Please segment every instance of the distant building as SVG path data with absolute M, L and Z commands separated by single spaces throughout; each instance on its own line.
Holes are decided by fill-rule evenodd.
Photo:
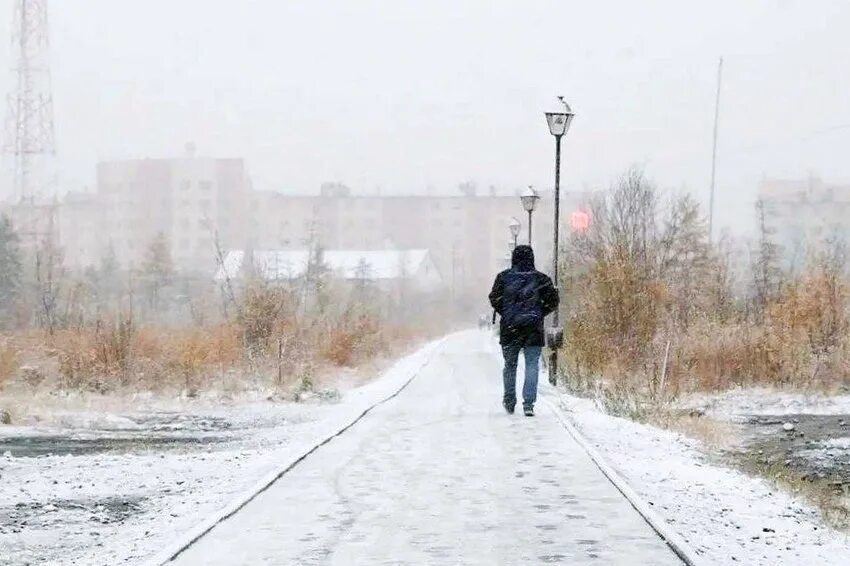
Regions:
M 759 197 L 764 204 L 765 216 L 765 224 L 776 243 L 782 246 L 784 255 L 789 261 L 801 259 L 810 250 L 820 246 L 829 239 L 839 239 L 850 242 L 850 190 L 850 185 L 842 185 L 826 183 L 815 175 L 803 180 L 784 180 L 766 179 L 759 185 Z
M 104 234 L 103 229 L 104 218 L 102 212 L 101 206 L 94 193 L 78 192 L 66 194 L 61 205 L 58 209 L 59 238 L 66 263 L 84 267 L 98 265 L 106 252 L 102 239 Z
M 448 291 L 455 297 L 467 297 L 469 302 L 484 301 L 494 274 L 507 266 L 511 237 L 508 227 L 513 216 L 522 223 L 518 243 L 527 243 L 527 217 L 516 194 L 500 194 L 492 187 L 480 194 L 472 183 L 462 184 L 455 195 L 359 195 L 342 183 L 324 183 L 316 195 L 295 195 L 253 190 L 243 160 L 198 157 L 190 146 L 183 157 L 168 159 L 136 159 L 101 162 L 97 167 L 96 192 L 68 194 L 60 206 L 61 242 L 68 267 L 81 268 L 96 264 L 111 246 L 122 267 L 139 266 L 151 241 L 161 232 L 168 239 L 177 269 L 212 274 L 217 267 L 216 243 L 223 253 L 233 250 L 303 250 L 318 245 L 326 249 L 377 251 L 392 249 L 427 249 Z M 540 270 L 551 271 L 552 215 L 552 191 L 543 191 L 534 216 L 534 245 Z M 565 234 L 571 213 L 586 204 L 587 193 L 563 192 L 561 214 Z
M 330 249 L 378 250 L 393 247 L 400 249 L 420 248 L 429 250 L 450 291 L 459 295 L 477 293 L 483 297 L 496 272 L 506 267 L 511 238 L 508 227 L 513 216 L 523 224 L 518 243 L 527 243 L 527 218 L 517 195 L 477 195 L 468 190 L 456 196 L 442 195 L 357 195 L 341 185 L 324 185 L 319 196 L 294 196 L 260 192 L 251 193 L 249 239 L 253 249 L 303 249 L 310 240 Z M 534 245 L 539 269 L 550 272 L 553 217 L 551 192 L 542 192 L 534 218 Z M 569 215 L 586 204 L 587 194 L 565 193 L 562 197 L 562 219 L 565 232 Z
M 80 268 L 95 264 L 111 245 L 120 264 L 127 267 L 140 264 L 151 241 L 161 232 L 168 239 L 175 264 L 181 269 L 212 272 L 216 264 L 216 240 L 224 250 L 244 245 L 245 204 L 248 200 L 250 185 L 242 159 L 200 158 L 189 152 L 184 158 L 168 159 L 139 159 L 103 162 L 97 165 L 97 190 L 93 195 L 68 194 L 61 205 L 60 216 L 62 225 L 61 242 L 69 266 Z

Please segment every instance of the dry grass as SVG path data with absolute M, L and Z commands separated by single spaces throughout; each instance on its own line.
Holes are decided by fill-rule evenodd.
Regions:
M 742 319 L 721 323 L 717 321 L 701 321 L 687 328 L 675 349 L 675 358 L 671 368 L 673 385 L 686 390 L 717 390 L 750 385 L 775 385 L 806 389 L 832 389 L 839 384 L 846 383 L 850 377 L 847 366 L 850 359 L 850 338 L 847 331 L 847 295 L 843 290 L 839 297 L 823 292 L 822 278 L 812 277 L 788 286 L 782 293 L 768 304 L 763 322 L 758 324 Z
M 346 312 L 344 316 L 330 324 L 326 332 L 323 331 L 319 351 L 319 357 L 337 366 L 351 367 L 361 360 L 372 358 L 387 352 L 390 345 L 390 339 L 376 317 L 364 314 L 355 315 Z
M 8 339 L 2 338 L 0 341 L 0 388 L 6 382 L 12 378 L 18 370 L 20 366 L 20 355 L 17 347 L 11 343 Z
M 92 327 L 78 328 L 57 332 L 50 342 L 59 359 L 60 388 L 106 391 L 129 385 L 143 389 L 158 389 L 172 385 L 186 387 L 195 386 L 195 379 L 203 374 L 236 368 L 245 363 L 245 355 L 241 341 L 241 329 L 233 325 L 220 325 L 198 328 L 160 328 L 150 327 L 136 328 L 129 318 L 107 321 L 100 321 Z
M 68 389 L 86 388 L 102 391 L 113 388 L 116 380 L 125 380 L 130 367 L 133 355 L 132 349 L 135 336 L 135 329 L 131 318 L 119 318 L 112 320 L 98 320 L 93 327 L 63 330 L 46 337 L 52 349 L 57 352 L 61 387 Z
M 734 425 L 695 414 L 690 411 L 682 411 L 666 410 L 654 414 L 650 420 L 651 424 L 660 428 L 679 432 L 690 438 L 696 439 L 712 450 L 726 450 L 738 445 L 739 436 Z
M 52 335 L 40 334 L 31 346 L 50 352 L 57 362 L 57 379 L 53 380 L 60 389 L 105 393 L 122 389 L 159 391 L 175 389 L 193 394 L 210 387 L 251 388 L 256 386 L 286 388 L 294 386 L 302 392 L 312 390 L 323 367 L 356 367 L 397 350 L 415 339 L 418 333 L 408 327 L 392 324 L 373 313 L 357 308 L 349 308 L 296 318 L 290 303 L 290 295 L 281 291 L 265 289 L 244 294 L 246 301 L 233 321 L 203 326 L 176 327 L 147 324 L 140 326 L 128 315 L 98 318 L 93 324 L 58 330 Z M 0 348 L 0 372 L 7 364 L 12 372 L 17 366 L 16 350 Z

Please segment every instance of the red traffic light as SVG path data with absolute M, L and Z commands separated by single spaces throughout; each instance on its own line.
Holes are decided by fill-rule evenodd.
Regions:
M 591 219 L 589 212 L 582 210 L 575 210 L 570 215 L 570 227 L 573 232 L 584 232 L 590 227 Z

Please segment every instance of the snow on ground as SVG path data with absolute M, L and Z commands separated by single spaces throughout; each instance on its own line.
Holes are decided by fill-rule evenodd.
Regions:
M 138 563 L 171 542 L 254 485 L 258 480 L 357 417 L 364 409 L 398 389 L 427 357 L 432 345 L 400 361 L 375 382 L 346 391 L 339 402 L 297 404 L 262 402 L 223 405 L 212 403 L 194 412 L 170 411 L 105 414 L 101 411 L 59 413 L 46 424 L 0 428 L 0 488 L 0 565 L 41 564 L 73 564 L 88 565 Z M 560 398 L 565 411 L 581 431 L 640 494 L 712 564 L 850 564 L 850 539 L 822 525 L 817 511 L 760 480 L 714 463 L 698 442 L 675 433 L 605 415 L 590 402 L 565 395 Z M 789 414 L 810 411 L 846 413 L 850 407 L 850 398 L 809 397 L 784 393 L 739 391 L 712 398 L 709 410 L 718 415 Z M 846 453 L 845 441 L 834 441 L 817 448 Z
M 589 401 L 562 394 L 560 405 L 583 434 L 646 500 L 711 564 L 783 565 L 850 564 L 850 538 L 825 526 L 816 510 L 771 486 L 767 481 L 750 477 L 735 470 L 710 463 L 699 442 L 687 438 L 682 435 L 603 414 Z M 743 395 L 734 398 L 738 403 L 735 407 L 743 407 Z
M 846 463 L 850 458 L 850 438 L 846 437 L 841 437 L 813 443 L 813 447 L 802 451 L 798 454 L 826 467 L 833 465 L 837 461 Z
M 380 379 L 346 392 L 338 403 L 291 404 L 270 402 L 212 408 L 201 414 L 157 414 L 143 413 L 120 415 L 85 414 L 60 416 L 53 427 L 3 427 L 0 439 L 8 449 L 0 450 L 0 565 L 46 564 L 57 565 L 91 565 L 139 563 L 255 485 L 257 481 L 349 423 L 370 406 L 394 392 L 409 379 L 433 349 L 433 343 L 393 365 Z
M 703 409 L 707 416 L 721 420 L 734 420 L 743 415 L 778 415 L 801 414 L 827 415 L 836 414 L 850 414 L 850 395 L 828 395 L 821 393 L 808 393 L 783 391 L 767 388 L 748 388 L 744 389 L 735 389 L 718 394 L 702 394 L 690 396 L 681 403 L 682 407 Z
M 821 446 L 828 449 L 850 450 L 850 438 L 844 437 L 840 438 L 836 438 L 830 439 L 822 443 L 821 442 Z

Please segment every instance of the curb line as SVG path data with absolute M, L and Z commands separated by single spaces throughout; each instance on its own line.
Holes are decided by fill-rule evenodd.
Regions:
M 144 562 L 148 566 L 165 566 L 222 522 L 235 514 L 278 480 L 319 449 L 347 431 L 374 409 L 399 395 L 419 375 L 421 371 L 430 361 L 435 350 L 444 342 L 445 338 L 424 346 L 420 351 L 425 359 L 413 370 L 411 374 L 393 393 L 370 404 L 352 419 L 345 424 L 329 434 L 320 436 L 321 440 L 309 443 L 307 448 L 300 449 L 282 465 L 262 478 L 251 488 L 235 498 L 223 508 L 190 530 L 173 543 Z
M 623 477 L 612 467 L 607 463 L 603 457 L 587 440 L 570 421 L 569 417 L 565 415 L 549 398 L 542 397 L 543 402 L 561 424 L 573 438 L 584 450 L 598 468 L 626 499 L 630 504 L 683 562 L 689 566 L 703 566 L 702 560 L 686 540 L 667 524 L 665 520 L 639 495 L 631 488 Z

